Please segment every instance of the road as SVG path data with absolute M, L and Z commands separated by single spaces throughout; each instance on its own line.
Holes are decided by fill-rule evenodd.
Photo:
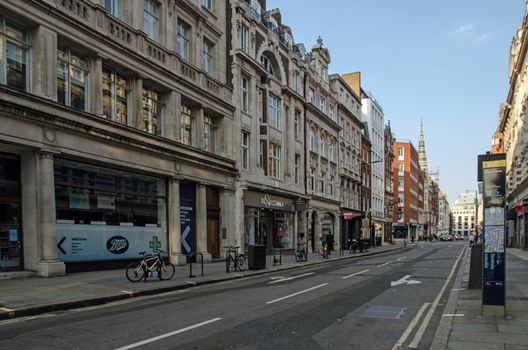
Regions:
M 427 349 L 431 343 L 466 244 L 462 242 L 434 242 L 417 244 L 408 249 L 367 257 L 336 262 L 228 282 L 115 303 L 22 319 L 10 320 L 0 323 L 0 349 L 261 349 Z

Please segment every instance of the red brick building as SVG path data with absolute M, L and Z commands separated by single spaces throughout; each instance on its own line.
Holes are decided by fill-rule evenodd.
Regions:
M 393 167 L 394 171 L 394 199 L 393 226 L 396 237 L 402 237 L 406 236 L 410 238 L 412 234 L 417 239 L 417 225 L 419 221 L 419 209 L 423 208 L 423 204 L 420 200 L 420 196 L 423 200 L 423 177 L 419 164 L 418 153 L 410 140 L 398 140 L 394 144 L 394 151 L 395 155 Z M 422 188 L 420 188 L 420 181 L 422 181 Z

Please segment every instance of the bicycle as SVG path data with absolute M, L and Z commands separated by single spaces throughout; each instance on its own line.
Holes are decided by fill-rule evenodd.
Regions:
M 238 248 L 241 248 L 238 246 L 224 246 L 224 249 L 226 249 L 226 260 L 227 268 L 233 267 L 236 272 L 237 268 L 239 271 L 243 271 L 246 267 L 246 258 L 244 254 L 238 252 Z
M 321 248 L 319 252 L 321 257 L 324 259 L 329 259 L 329 251 L 327 246 L 326 243 L 323 243 L 323 247 Z
M 173 264 L 169 262 L 165 262 L 160 254 L 167 253 L 159 249 L 158 249 L 156 254 L 148 254 L 144 251 L 139 253 L 142 257 L 139 263 L 133 262 L 128 265 L 126 269 L 126 276 L 129 281 L 133 282 L 137 282 L 143 279 L 147 282 L 147 277 L 152 277 L 155 270 L 157 273 L 157 277 L 161 280 L 169 280 L 175 275 L 175 268 Z
M 307 251 L 303 244 L 301 243 L 302 244 L 297 244 L 298 247 L 296 251 L 295 252 L 295 258 L 297 262 L 307 261 Z

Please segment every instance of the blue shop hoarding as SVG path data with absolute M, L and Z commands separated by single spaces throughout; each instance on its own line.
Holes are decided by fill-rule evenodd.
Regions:
M 186 255 L 192 253 L 196 252 L 196 217 L 195 213 L 196 205 L 196 184 L 190 184 L 180 183 L 180 214 L 181 236 L 181 245 L 182 253 Z

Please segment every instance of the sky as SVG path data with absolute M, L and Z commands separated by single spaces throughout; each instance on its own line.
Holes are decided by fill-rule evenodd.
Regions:
M 363 88 L 373 94 L 383 108 L 386 122 L 390 120 L 392 131 L 398 139 L 410 139 L 417 150 L 421 118 L 423 123 L 429 171 L 440 170 L 440 189 L 447 194 L 450 204 L 465 190 L 476 190 L 477 155 L 490 150 L 492 136 L 497 127 L 499 107 L 506 100 L 509 88 L 508 66 L 511 41 L 522 22 L 526 4 L 523 0 L 321 0 L 267 0 L 267 9 L 280 8 L 283 23 L 291 27 L 296 43 L 303 43 L 309 51 L 320 34 L 332 58 L 328 73 L 342 74 L 360 70 Z

